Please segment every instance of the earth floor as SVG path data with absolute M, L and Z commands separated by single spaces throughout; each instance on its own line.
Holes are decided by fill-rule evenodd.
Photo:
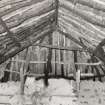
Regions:
M 33 78 L 28 78 L 25 84 L 25 92 L 24 90 L 25 95 L 23 96 L 20 95 L 20 83 L 18 82 L 14 82 L 0 83 L 0 104 L 3 105 L 33 105 L 31 104 L 36 105 L 94 105 L 105 105 L 105 83 L 89 81 L 82 81 L 80 84 L 80 90 L 78 98 L 77 96 L 74 92 L 73 81 L 70 81 L 62 79 L 49 79 L 49 85 L 46 89 L 43 82 L 43 80 L 35 81 L 35 79 Z

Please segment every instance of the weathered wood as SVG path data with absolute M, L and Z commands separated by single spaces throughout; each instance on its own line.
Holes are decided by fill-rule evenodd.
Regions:
M 27 2 L 23 1 L 17 1 L 19 0 L 12 2 L 14 1 L 8 0 L 10 1 L 0 4 L 0 13 L 3 17 L 2 18 L 4 22 L 5 22 L 7 26 L 14 35 L 15 36 L 18 38 L 21 45 L 21 47 L 19 48 L 17 48 L 10 38 L 7 37 L 7 33 L 5 31 L 1 26 L 0 31 L 1 31 L 0 38 L 0 43 L 1 47 L 0 51 L 1 59 L 2 59 L 1 61 L 3 62 L 9 58 L 9 54 L 11 58 L 13 56 L 17 53 L 23 50 L 27 47 L 28 47 L 34 43 L 34 41 L 36 42 L 37 40 L 41 38 L 40 33 L 43 33 L 44 30 L 45 34 L 41 36 L 46 36 L 44 35 L 50 32 L 50 25 L 53 24 L 54 20 L 54 16 L 55 12 L 54 7 L 55 9 L 54 1 L 44 0 L 40 2 L 36 3 L 32 0 Z M 8 9 L 4 8 L 7 7 L 10 9 Z M 4 57 L 2 56 L 3 54 L 4 56 Z M 16 4 L 16 9 L 15 7 Z M 21 7 L 20 9 L 18 8 Z M 4 13 L 6 14 L 1 14 Z M 50 21 L 51 18 L 51 23 Z M 46 33 L 45 31 L 46 29 Z M 37 36 L 38 34 L 39 36 Z M 38 37 L 40 36 L 40 38 Z M 4 46 L 5 44 L 5 48 Z M 9 7 L 10 5 L 10 8 Z
M 77 95 L 79 96 L 80 84 L 81 71 L 79 68 L 76 73 L 76 83 L 77 87 L 76 85 L 77 91 Z
M 59 25 L 61 29 L 62 30 L 66 32 L 66 33 L 70 33 L 72 37 L 79 41 L 82 45 L 82 46 L 86 47 L 85 46 L 92 48 L 90 49 L 95 49 L 95 48 L 98 44 L 100 40 L 101 39 L 97 40 L 96 39 L 96 38 L 91 37 L 90 34 L 86 33 L 86 34 L 80 31 L 83 29 L 80 29 L 74 27 L 74 26 L 70 24 L 65 24 L 68 23 L 64 21 L 60 21 L 60 25 Z M 78 44 L 77 43 L 77 45 L 78 45 Z
M 34 4 L 33 4 L 29 6 L 27 6 L 23 8 L 18 8 L 20 9 L 15 11 L 13 7 L 13 9 L 14 11 L 8 14 L 7 14 L 4 16 L 2 18 L 7 25 L 9 29 L 10 27 L 10 29 L 18 26 L 25 22 L 26 20 L 29 21 L 28 19 L 35 18 L 33 19 L 37 18 L 37 17 L 42 15 L 46 13 L 51 11 L 51 10 L 55 9 L 54 0 L 48 1 L 50 0 L 44 0 L 44 1 Z M 0 33 L 6 32 L 5 31 L 0 25 Z M 4 10 L 3 13 L 5 13 Z
M 76 39 L 71 35 L 70 36 L 70 32 L 69 34 L 60 30 L 59 28 L 58 31 L 59 32 L 63 35 L 64 35 L 68 38 L 73 41 L 80 46 L 81 46 L 86 50 L 88 49 L 85 47 L 84 46 L 82 43 L 79 43 L 81 42 Z M 91 50 L 88 51 L 91 52 Z
M 23 67 L 24 71 L 24 84 L 25 84 L 27 77 L 27 75 L 26 75 L 29 71 L 29 67 L 30 57 L 31 57 L 29 49 L 31 48 L 27 48 L 26 51 L 26 58 L 25 56 L 26 61 L 24 65 L 24 69 Z
M 75 65 L 80 65 L 93 66 L 97 66 L 102 64 L 102 62 L 100 61 L 96 63 L 75 63 Z
M 88 46 L 84 46 L 81 42 L 80 44 L 80 41 L 79 41 L 73 37 L 71 37 L 73 36 L 60 30 L 58 30 L 61 34 L 66 36 L 67 37 L 71 40 L 73 41 L 82 47 L 82 48 L 87 50 L 87 51 L 95 56 L 103 62 L 105 63 L 104 55 L 100 55 L 102 53 L 103 54 L 102 48 L 100 47 L 98 47 L 95 49 L 88 48 Z M 100 52 L 101 50 L 101 53 Z M 99 64 L 100 64 L 100 63 L 99 62 Z
M 10 73 L 9 80 L 12 81 L 12 78 L 13 74 L 11 72 L 13 71 L 14 63 L 15 62 L 11 62 L 10 71 Z M 14 60 L 14 58 L 11 59 Z
M 74 51 L 74 63 L 77 63 L 78 61 L 78 51 Z M 75 65 L 76 72 L 74 73 L 76 73 L 78 69 L 78 65 Z
M 70 11 L 74 11 L 72 12 L 79 16 L 83 19 L 84 19 L 89 22 L 95 25 L 101 26 L 101 27 L 105 28 L 105 24 L 104 20 L 102 16 L 99 16 L 89 11 L 83 10 L 79 8 L 75 5 L 69 1 L 65 0 L 61 0 L 60 2 L 60 6 L 61 6 Z
M 48 52 L 47 61 L 45 69 L 45 78 L 44 83 L 45 81 L 45 86 L 48 86 L 49 85 L 48 80 L 48 76 L 51 71 L 52 73 L 52 66 L 51 62 L 52 58 L 52 49 L 49 49 Z M 50 45 L 52 45 L 52 35 L 53 31 L 48 38 L 49 44 Z
M 73 71 L 73 75 L 75 80 L 77 79 L 77 77 L 76 73 L 77 75 L 78 65 L 74 65 L 74 67 L 75 67 Z M 77 51 L 73 51 L 74 63 L 77 63 L 78 61 L 78 57 L 77 59 L 78 55 L 78 52 Z
M 67 24 L 66 25 L 73 27 L 72 29 L 82 34 L 80 35 L 87 40 L 89 40 L 87 41 L 93 45 L 91 46 L 95 45 L 99 45 L 97 44 L 104 38 L 105 34 L 105 32 L 102 33 L 99 29 L 98 31 L 94 28 L 95 26 L 90 23 L 87 22 L 82 20 L 83 19 L 76 18 L 76 17 L 71 14 L 73 13 L 67 14 L 66 12 L 68 11 L 61 11 L 64 9 L 60 10 L 59 17 L 59 22 L 62 23 L 62 22 L 66 24 L 64 24 L 62 24 L 63 25 Z M 59 23 L 59 27 L 63 27 L 61 26 Z M 70 30 L 70 29 L 68 26 L 68 30 Z
M 96 26 L 95 25 L 90 23 L 85 20 L 80 18 L 77 14 L 77 16 L 72 12 L 74 11 L 70 11 L 61 7 L 59 9 L 59 17 L 64 17 L 62 18 L 70 21 L 66 21 L 68 22 L 71 21 L 71 19 L 73 23 L 80 25 L 80 27 L 82 27 L 84 26 L 85 31 L 86 30 L 87 28 L 89 32 L 90 31 L 92 34 L 91 34 L 94 39 L 96 35 L 97 40 L 98 38 L 102 40 L 103 39 L 105 35 L 105 31 L 103 30 L 101 30 L 103 29 Z M 86 33 L 84 30 L 84 33 L 88 34 L 87 30 Z M 94 34 L 95 32 L 96 34 L 95 36 Z M 65 16 L 66 17 L 63 16 L 64 14 Z M 80 29 L 82 28 L 78 28 Z M 70 20 L 69 19 L 70 17 Z M 90 36 L 90 35 L 89 34 L 89 36 Z M 94 35 L 94 36 L 93 37 L 93 35 Z M 85 28 L 86 28 L 86 29 L 85 29 Z
M 105 53 L 103 48 L 102 47 L 101 45 L 100 47 L 100 43 L 96 48 L 93 53 L 93 55 L 97 55 L 99 59 L 103 61 L 104 65 L 105 63 Z
M 77 47 L 73 46 L 75 47 L 65 47 L 67 46 L 64 47 L 60 46 L 56 46 L 43 44 L 39 44 L 35 45 L 32 46 L 38 46 L 48 48 L 53 49 L 60 50 L 73 51 L 84 51 L 85 53 L 86 50 L 80 48 L 76 46 Z
M 87 74 L 81 74 L 81 78 L 79 79 L 83 80 L 90 79 L 94 78 L 103 77 L 105 76 L 105 74 L 103 74 L 99 76 L 100 75 L 95 75 L 91 73 Z M 71 76 L 70 74 L 67 78 L 67 76 L 63 76 L 63 77 L 60 75 L 49 75 L 48 78 L 58 78 L 56 79 L 61 78 L 67 79 L 74 80 L 73 75 L 72 73 Z M 43 76 L 40 76 L 35 79 L 37 80 L 42 79 L 46 77 Z
M 13 41 L 17 46 L 18 44 L 18 48 L 20 45 L 17 38 L 12 34 L 14 33 L 11 33 L 11 32 L 8 28 L 5 23 L 0 16 L 0 22 L 2 25 L 4 29 L 7 33 L 7 37 L 9 37 L 12 41 L 13 39 Z
M 23 66 L 24 68 L 24 63 L 21 64 L 20 73 L 20 79 L 21 83 L 20 88 L 20 94 L 23 95 L 24 95 L 24 71 Z
M 28 32 L 25 30 L 28 30 L 28 28 L 34 30 L 34 26 L 35 27 L 38 25 L 36 24 L 40 24 L 46 21 L 46 20 L 50 20 L 50 18 L 53 18 L 55 12 L 54 11 L 54 10 L 51 11 L 36 17 L 33 17 L 25 21 L 21 24 L 16 27 L 15 27 L 9 30 L 15 34 L 21 35 L 20 34 L 20 32 L 22 31 L 26 32 L 24 31 Z M 4 33 L 0 34 L 0 36 L 3 36 L 7 34 L 8 33 Z M 18 19 L 17 18 L 17 20 L 18 20 Z M 8 25 L 7 24 L 7 26 L 8 26 Z
M 100 0 L 77 0 L 77 3 L 79 3 L 83 5 L 85 5 L 98 10 L 103 11 L 105 12 L 105 2 Z M 75 0 L 70 0 L 72 2 Z
M 10 13 L 19 9 L 27 6 L 27 7 L 37 3 L 39 3 L 45 0 L 24 0 L 26 1 L 22 0 L 13 0 L 15 1 L 10 0 L 6 1 L 8 0 L 3 0 L 1 1 L 0 2 L 0 16 L 3 16 Z
M 40 34 L 36 33 L 32 34 L 34 35 L 32 38 L 31 36 L 32 40 L 31 41 L 29 40 L 24 41 L 20 48 L 17 48 L 17 47 L 12 50 L 13 51 L 8 52 L 3 56 L 0 57 L 0 64 L 4 62 L 8 59 L 14 56 L 21 51 L 22 51 L 26 48 L 27 48 L 32 45 L 32 44 L 36 42 L 44 36 L 49 35 L 47 34 L 51 33 L 51 29 L 47 28 L 49 29 L 43 30 L 43 32 L 38 33 Z M 35 36 L 36 34 L 38 36 Z
M 18 32 L 18 36 L 19 38 L 20 44 L 24 43 L 25 39 L 26 40 L 28 44 L 30 40 L 33 40 L 34 36 L 35 38 L 37 34 L 38 36 L 38 33 L 42 32 L 42 30 L 50 29 L 50 25 L 53 24 L 54 21 L 52 16 L 54 15 L 54 10 L 53 12 L 46 14 L 43 16 L 39 18 L 37 19 L 39 20 L 31 21 L 31 24 L 25 23 L 24 26 L 25 29 L 23 31 L 21 26 L 18 30 L 17 28 L 17 33 L 15 30 L 16 34 L 15 32 L 16 35 Z M 6 44 L 7 44 L 7 47 L 5 49 L 1 49 L 0 52 L 1 56 L 2 54 L 5 55 L 7 53 L 12 51 L 14 47 L 15 50 L 17 48 L 15 46 L 13 42 L 12 44 L 10 39 L 9 41 L 11 42 L 6 41 L 7 42 L 5 43 L 4 43 L 5 41 L 3 42 L 1 40 L 1 44 Z M 33 28 L 33 30 L 30 29 Z M 49 20 L 52 19 L 51 21 Z

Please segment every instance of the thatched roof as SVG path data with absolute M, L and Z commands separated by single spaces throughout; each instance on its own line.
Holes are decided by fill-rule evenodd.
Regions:
M 88 48 L 98 56 L 101 60 L 105 61 L 104 58 L 105 57 L 104 54 L 102 47 L 103 47 L 105 43 L 104 39 L 105 39 L 105 6 L 105 1 L 103 0 L 60 0 L 59 5 L 59 19 L 58 17 L 59 23 L 59 29 L 61 33 L 66 35 L 69 38 L 81 46 L 85 48 Z
M 80 46 L 84 48 L 92 50 L 91 52 L 95 53 L 99 58 L 103 58 L 104 54 L 102 48 L 100 51 L 102 51 L 102 54 L 100 54 L 99 50 L 96 49 L 100 49 L 104 44 L 104 41 L 100 44 L 101 41 L 104 40 L 105 36 L 105 7 L 105 1 L 103 0 L 59 0 L 59 2 L 55 2 L 58 0 L 7 0 L 1 0 L 0 3 L 0 17 L 1 15 L 0 24 L 1 22 L 0 29 L 0 64 L 5 61 L 9 58 L 12 57 L 21 51 L 30 46 L 45 36 L 49 34 L 54 30 L 56 23 L 58 24 L 58 31 L 72 40 Z M 55 21 L 58 19 L 58 22 Z M 55 4 L 58 3 L 58 5 Z M 99 56 L 102 55 L 101 57 Z
M 83 39 L 83 43 L 87 45 L 88 43 L 88 46 L 93 47 L 97 46 L 105 37 L 105 18 L 104 20 L 105 16 L 105 1 L 99 0 L 78 0 L 77 3 L 74 3 L 74 0 L 60 0 L 59 16 L 59 20 L 60 28 L 65 29 L 66 34 L 67 33 L 70 33 L 71 35 L 72 36 L 78 40 Z
M 0 3 L 0 64 L 5 61 L 11 57 L 12 57 L 21 51 L 30 46 L 34 43 L 38 41 L 40 39 L 52 32 L 53 28 L 54 19 L 55 13 L 55 9 L 54 0 L 17 0 L 1 0 Z

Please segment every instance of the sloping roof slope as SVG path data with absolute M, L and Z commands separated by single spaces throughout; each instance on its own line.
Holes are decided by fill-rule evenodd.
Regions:
M 1 0 L 0 3 L 0 64 L 7 60 L 8 58 L 12 57 L 21 51 L 30 46 L 38 40 L 42 38 L 52 32 L 54 20 L 55 13 L 55 9 L 54 0 Z
M 105 37 L 105 1 L 103 0 L 60 0 L 59 5 L 59 25 L 60 29 L 68 33 L 76 39 L 80 41 L 84 41 L 82 42 L 89 47 L 89 46 L 93 48 L 97 46 Z

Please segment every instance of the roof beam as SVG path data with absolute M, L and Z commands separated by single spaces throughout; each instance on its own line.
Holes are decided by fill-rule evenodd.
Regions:
M 79 41 L 73 37 L 68 33 L 66 33 L 62 31 L 59 29 L 58 28 L 58 32 L 62 34 L 63 35 L 64 35 L 69 38 L 69 39 L 73 41 L 77 44 L 81 46 L 84 50 L 88 50 L 87 51 L 95 56 L 103 62 L 104 62 L 105 65 L 105 56 L 104 51 L 100 45 L 100 44 L 97 46 L 95 50 L 94 50 L 91 48 L 87 48 L 87 46 L 85 46 Z
M 78 47 L 68 47 L 56 46 L 44 44 L 38 44 L 36 45 L 36 44 L 32 46 L 38 46 L 48 48 L 52 49 L 61 50 L 74 51 L 87 51 L 83 49 Z
M 6 24 L 0 16 L 0 22 L 4 29 L 7 33 L 7 37 L 8 37 L 13 40 L 14 43 L 19 47 L 20 47 L 20 44 L 18 40 L 9 29 Z
M 79 41 L 73 37 L 71 37 L 73 36 L 68 33 L 64 32 L 59 29 L 58 28 L 58 32 L 62 34 L 63 35 L 64 35 L 68 38 L 73 41 L 77 44 L 81 46 L 85 51 L 92 52 L 92 49 L 88 48 L 85 46 Z

